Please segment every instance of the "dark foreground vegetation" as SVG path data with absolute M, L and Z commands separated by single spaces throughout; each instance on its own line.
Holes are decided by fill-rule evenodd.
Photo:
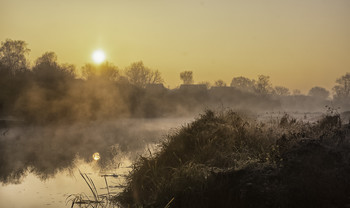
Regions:
M 308 123 L 296 120 L 287 115 L 280 118 L 261 122 L 253 118 L 230 111 L 217 113 L 212 111 L 208 111 L 193 122 L 183 127 L 175 133 L 167 137 L 165 141 L 161 143 L 159 151 L 148 156 L 141 156 L 135 163 L 128 179 L 128 184 L 124 191 L 114 198 L 115 202 L 125 207 L 165 207 L 169 204 L 173 207 L 319 207 L 345 207 L 350 205 L 350 129 L 348 124 L 343 125 L 338 113 L 330 109 L 324 117 L 315 123 Z

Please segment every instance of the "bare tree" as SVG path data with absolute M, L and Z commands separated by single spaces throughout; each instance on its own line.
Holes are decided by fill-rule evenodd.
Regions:
M 330 93 L 329 91 L 324 88 L 320 87 L 315 86 L 317 87 L 315 87 L 311 88 L 308 93 L 309 96 L 315 97 L 323 99 L 327 99 L 329 97 Z
M 301 91 L 298 89 L 294 89 L 292 94 L 295 95 L 301 95 Z
M 1 42 L 0 53 L 0 63 L 5 67 L 9 69 L 14 74 L 18 72 L 18 71 L 22 71 L 28 68 L 28 62 L 26 57 L 27 55 L 30 51 L 31 50 L 27 48 L 27 44 L 23 41 L 19 40 L 15 40 L 7 39 L 5 41 Z
M 88 80 L 99 78 L 106 80 L 115 81 L 118 79 L 119 79 L 120 75 L 118 67 L 117 67 L 112 64 L 108 62 L 105 62 L 99 65 L 91 64 L 85 64 L 82 68 L 82 72 L 83 78 L 87 79 Z
M 157 70 L 153 71 L 149 68 L 145 67 L 142 61 L 137 62 L 133 63 L 130 66 L 125 69 L 125 75 L 130 83 L 140 87 L 144 87 L 148 84 L 159 84 L 164 82 L 159 71 Z
M 255 85 L 255 92 L 259 94 L 268 94 L 272 92 L 272 83 L 271 85 L 269 78 L 271 77 L 263 75 L 259 75 L 258 78 L 258 79 Z
M 255 80 L 251 80 L 248 78 L 240 76 L 241 77 L 234 77 L 231 82 L 230 86 L 233 87 L 234 87 L 242 91 L 244 91 L 253 92 L 254 90 Z
M 214 86 L 219 87 L 226 87 L 226 83 L 222 80 L 221 79 L 216 81 L 215 80 Z
M 191 71 L 184 71 L 180 73 L 180 78 L 183 82 L 183 84 L 192 84 L 194 83 L 193 76 L 193 72 Z
M 280 96 L 285 96 L 290 95 L 290 92 L 288 88 L 281 86 L 276 86 L 274 89 L 275 93 Z
M 211 83 L 208 81 L 204 81 L 197 83 L 200 84 L 205 85 L 208 90 L 211 86 Z
M 336 84 L 333 88 L 334 93 L 335 91 L 335 98 L 340 99 L 345 99 L 350 98 L 350 73 L 346 73 L 345 75 L 341 77 L 336 80 L 337 86 Z

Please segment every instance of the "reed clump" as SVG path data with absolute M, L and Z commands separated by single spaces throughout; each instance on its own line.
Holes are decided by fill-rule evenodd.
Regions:
M 342 124 L 338 113 L 328 112 L 317 123 L 311 123 L 299 121 L 287 114 L 282 117 L 263 121 L 259 121 L 253 117 L 231 111 L 219 112 L 208 110 L 192 123 L 188 124 L 166 138 L 159 146 L 159 152 L 146 156 L 142 156 L 133 164 L 133 169 L 128 177 L 128 183 L 123 192 L 111 199 L 123 207 L 163 207 L 167 206 L 180 207 L 339 207 L 349 204 L 350 184 L 350 140 L 349 127 Z

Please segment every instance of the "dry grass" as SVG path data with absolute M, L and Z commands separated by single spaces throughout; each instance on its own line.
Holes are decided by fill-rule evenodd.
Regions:
M 112 203 L 110 199 L 112 194 L 109 189 L 110 185 L 108 184 L 107 177 L 118 177 L 118 175 L 114 174 L 108 174 L 102 175 L 100 176 L 104 178 L 107 191 L 107 193 L 105 194 L 99 194 L 95 185 L 92 179 L 85 173 L 83 173 L 79 171 L 81 176 L 86 183 L 90 190 L 93 198 L 91 198 L 86 194 L 85 193 L 79 194 L 73 194 L 68 196 L 66 200 L 66 204 L 70 203 L 72 208 L 77 206 L 80 207 L 105 208 L 109 208 L 120 207 L 114 203 Z
M 315 124 L 299 121 L 286 114 L 281 118 L 272 119 L 268 121 L 258 121 L 253 118 L 230 111 L 220 112 L 208 111 L 192 123 L 185 126 L 175 133 L 169 136 L 160 145 L 160 149 L 157 153 L 147 156 L 141 156 L 134 164 L 132 172 L 128 177 L 128 184 L 122 193 L 112 199 L 126 207 L 166 207 L 170 201 L 173 207 L 289 207 L 299 207 L 305 205 L 324 207 L 343 205 L 348 203 L 343 193 L 350 194 L 350 183 L 348 179 L 350 168 L 349 164 L 350 152 L 349 132 L 341 124 L 338 112 L 329 112 Z M 339 188 L 331 193 L 325 190 L 337 185 Z M 316 200 L 309 203 L 307 197 Z M 314 180 L 319 176 L 323 181 Z

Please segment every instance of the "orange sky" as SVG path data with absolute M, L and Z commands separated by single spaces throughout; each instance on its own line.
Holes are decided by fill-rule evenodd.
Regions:
M 214 0 L 47 0 L 0 0 L 0 41 L 7 38 L 25 40 L 31 50 L 30 58 L 34 60 L 46 51 L 53 51 L 57 53 L 59 61 L 74 64 L 79 67 L 91 60 L 91 55 L 94 49 L 103 49 L 109 61 L 122 68 L 133 62 L 142 60 L 146 66 L 160 70 L 167 84 L 174 87 L 180 83 L 179 72 L 186 70 L 193 70 L 195 82 L 208 81 L 212 82 L 221 78 L 229 84 L 233 76 L 244 76 L 255 79 L 258 74 L 270 75 L 273 85 L 282 85 L 292 89 L 300 89 L 304 92 L 317 85 L 330 89 L 334 84 L 335 79 L 350 71 L 350 0 L 344 0 Z

